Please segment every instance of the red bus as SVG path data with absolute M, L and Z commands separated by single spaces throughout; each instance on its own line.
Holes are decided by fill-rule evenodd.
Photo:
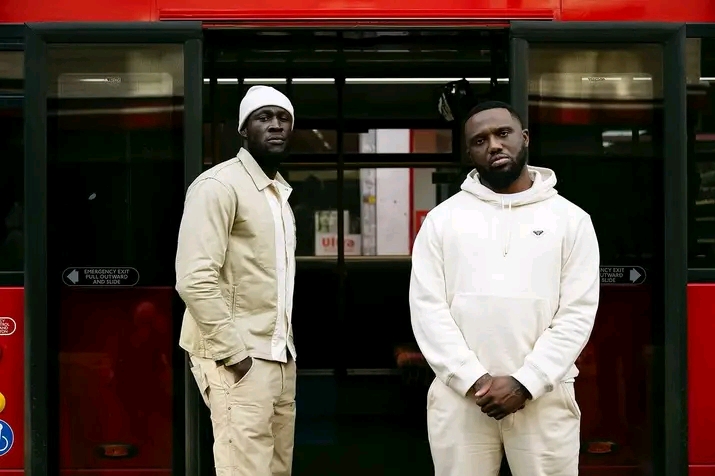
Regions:
M 118 476 L 129 473 L 153 476 L 213 474 L 210 424 L 176 341 L 183 305 L 174 292 L 174 252 L 185 187 L 204 169 L 233 156 L 238 149 L 237 108 L 244 91 L 253 84 L 272 84 L 291 96 L 298 116 L 292 157 L 284 166 L 299 229 L 294 321 L 299 357 L 295 475 L 433 475 L 425 427 L 425 395 L 430 374 L 412 340 L 407 299 L 411 241 L 425 213 L 457 190 L 466 169 L 457 127 L 440 113 L 439 98 L 455 83 L 478 99 L 509 100 L 526 117 L 531 134 L 530 163 L 555 169 L 559 192 L 591 214 L 602 249 L 602 298 L 594 333 L 580 360 L 576 389 L 582 417 L 581 475 L 715 475 L 715 417 L 711 379 L 715 369 L 715 319 L 715 93 L 715 5 L 711 0 L 499 1 L 371 0 L 357 3 L 304 0 L 281 6 L 238 5 L 227 0 L 126 0 L 114 2 L 20 0 L 0 5 L 0 474 Z M 328 343 L 319 335 L 327 332 L 340 337 Z

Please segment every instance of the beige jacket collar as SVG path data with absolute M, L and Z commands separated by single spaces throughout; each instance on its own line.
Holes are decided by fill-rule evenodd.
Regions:
M 260 166 L 252 156 L 249 151 L 244 148 L 241 148 L 237 156 L 246 169 L 251 178 L 258 190 L 263 190 L 270 185 L 272 181 L 264 172 Z M 292 190 L 292 188 L 282 176 L 279 172 L 276 175 L 276 180 L 290 190 Z

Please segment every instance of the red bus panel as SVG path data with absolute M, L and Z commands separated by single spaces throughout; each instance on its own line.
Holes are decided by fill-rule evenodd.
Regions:
M 21 472 L 24 467 L 24 297 L 23 288 L 17 287 L 0 288 L 0 395 L 0 448 L 0 473 L 17 471 Z
M 715 476 L 715 416 L 713 398 L 715 391 L 715 346 L 712 341 L 715 334 L 715 284 L 688 284 L 688 400 L 689 450 L 690 476 Z
M 118 471 L 139 470 L 147 476 L 169 475 L 172 470 L 172 353 L 175 339 L 172 333 L 172 309 L 173 289 L 168 287 L 121 289 L 63 289 L 61 298 L 60 367 L 60 464 L 63 475 L 110 476 Z

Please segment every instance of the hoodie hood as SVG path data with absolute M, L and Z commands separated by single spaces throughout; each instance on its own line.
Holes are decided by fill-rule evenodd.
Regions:
M 516 207 L 530 204 L 542 201 L 552 197 L 558 193 L 554 187 L 557 182 L 555 173 L 551 170 L 546 168 L 527 166 L 529 175 L 533 182 L 532 186 L 527 190 L 513 194 L 500 194 L 493 191 L 481 183 L 478 172 L 474 170 L 471 171 L 461 186 L 461 189 L 475 196 L 483 201 L 493 203 L 502 206 Z
M 477 169 L 471 171 L 461 186 L 462 190 L 473 195 L 482 201 L 498 206 L 504 214 L 504 220 L 499 220 L 499 228 L 503 230 L 504 241 L 503 252 L 504 258 L 508 255 L 511 238 L 511 230 L 513 225 L 512 208 L 523 206 L 543 201 L 554 196 L 558 193 L 554 187 L 557 181 L 555 173 L 549 169 L 540 167 L 526 166 L 530 177 L 533 182 L 530 188 L 522 192 L 511 194 L 500 194 L 493 191 L 481 183 Z

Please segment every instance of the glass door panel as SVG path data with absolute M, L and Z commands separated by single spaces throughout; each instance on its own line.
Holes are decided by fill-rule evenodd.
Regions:
M 560 193 L 590 214 L 598 235 L 603 266 L 639 266 L 646 270 L 647 279 L 644 285 L 625 287 L 620 283 L 608 283 L 608 273 L 604 273 L 599 313 L 592 337 L 579 360 L 582 372 L 576 384 L 583 413 L 581 435 L 583 441 L 582 466 L 624 466 L 636 468 L 650 459 L 653 401 L 654 346 L 662 346 L 662 312 L 651 304 L 662 278 L 662 240 L 664 223 L 662 178 L 663 160 L 663 87 L 662 45 L 559 45 L 537 44 L 529 49 L 529 124 L 533 139 L 530 145 L 530 163 L 556 170 Z M 601 447 L 614 444 L 606 454 L 601 454 Z
M 64 282 L 50 279 L 50 320 L 62 323 L 59 330 L 60 442 L 61 469 L 171 469 L 173 319 L 172 315 L 174 246 L 183 204 L 183 45 L 61 45 L 48 47 L 48 275 L 62 277 Z M 120 275 L 138 273 L 138 287 L 117 287 L 102 283 L 134 284 Z M 74 287 L 69 273 L 78 268 L 80 283 L 95 286 Z
M 666 251 L 665 240 L 673 224 L 667 222 L 670 212 L 667 196 L 673 192 L 673 180 L 664 180 L 670 167 L 682 159 L 673 143 L 683 139 L 666 118 L 679 113 L 673 106 L 679 99 L 677 85 L 664 86 L 672 77 L 665 73 L 673 61 L 668 44 L 678 27 L 654 35 L 652 31 L 619 39 L 618 29 L 608 37 L 605 26 L 571 27 L 570 37 L 556 28 L 541 29 L 519 24 L 514 29 L 512 43 L 518 74 L 512 85 L 517 104 L 528 118 L 530 164 L 555 170 L 558 192 L 590 214 L 598 236 L 601 256 L 601 298 L 595 326 L 588 344 L 576 362 L 581 374 L 576 379 L 577 400 L 581 409 L 581 474 L 659 474 L 663 466 L 668 407 L 665 396 L 664 362 L 676 356 L 667 355 L 665 332 L 676 327 L 669 309 L 681 304 L 672 299 L 664 303 L 666 289 L 673 289 L 673 281 L 666 279 L 665 270 L 675 263 Z M 668 245 L 685 248 L 685 240 Z

